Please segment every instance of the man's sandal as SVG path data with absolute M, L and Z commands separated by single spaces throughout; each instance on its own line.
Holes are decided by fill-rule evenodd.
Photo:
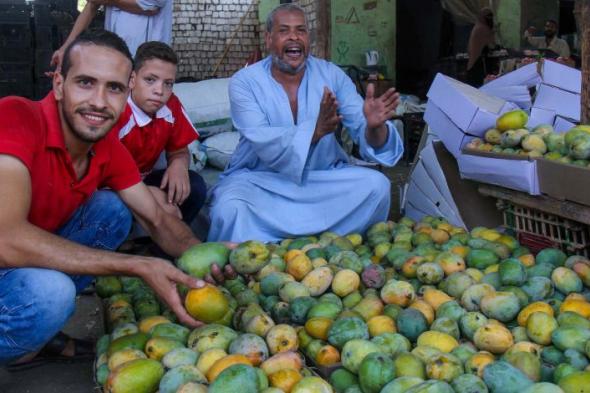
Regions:
M 8 365 L 6 369 L 12 372 L 26 370 L 50 363 L 72 363 L 83 360 L 89 360 L 94 358 L 95 352 L 94 348 L 95 344 L 90 341 L 83 340 L 72 338 L 61 332 L 60 332 L 50 340 L 43 348 L 36 357 L 29 361 Z M 74 355 L 70 357 L 62 354 L 71 339 L 74 343 Z

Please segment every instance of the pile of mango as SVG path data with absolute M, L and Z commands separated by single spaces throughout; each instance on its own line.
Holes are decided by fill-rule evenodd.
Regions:
M 497 119 L 496 127 L 485 132 L 484 139 L 475 138 L 466 145 L 467 149 L 477 150 L 498 153 L 527 156 L 533 158 L 543 158 L 563 163 L 586 167 L 590 166 L 590 125 L 579 125 L 564 133 L 556 133 L 551 125 L 539 125 L 529 130 L 526 126 L 529 117 L 523 110 L 516 110 L 504 114 Z
M 468 232 L 439 218 L 426 217 L 418 223 L 408 219 L 374 224 L 366 234 L 339 235 L 329 232 L 270 245 L 248 240 L 232 251 L 217 242 L 195 245 L 176 262 L 183 271 L 201 278 L 208 274 L 213 263 L 232 266 L 240 275 L 218 287 L 183 290 L 188 313 L 210 324 L 192 331 L 176 323 L 167 309 L 142 306 L 141 317 L 130 318 L 134 308 L 149 290 L 134 279 L 123 278 L 117 294 L 112 283 L 99 290 L 106 297 L 108 324 L 113 331 L 100 341 L 97 362 L 97 380 L 105 386 L 105 392 L 227 392 L 319 392 L 372 393 L 481 392 L 504 393 L 585 392 L 590 385 L 590 261 L 580 256 L 568 256 L 558 249 L 545 249 L 535 256 L 513 237 L 481 226 Z M 308 370 L 300 354 L 304 354 L 310 365 L 318 367 L 329 383 Z
M 238 332 L 230 327 L 233 318 L 218 321 L 193 330 L 177 323 L 174 315 L 156 300 L 153 291 L 139 279 L 130 277 L 102 277 L 97 280 L 97 293 L 104 298 L 107 327 L 110 332 L 98 341 L 95 365 L 95 380 L 106 392 L 119 393 L 173 393 L 232 392 L 253 393 L 257 392 L 278 393 L 286 391 L 307 392 L 310 388 L 320 392 L 332 392 L 330 385 L 306 368 L 302 357 L 298 352 L 298 341 L 295 329 L 287 325 L 275 325 L 267 315 L 268 329 L 255 334 Z M 187 308 L 193 313 L 201 298 L 207 302 L 209 315 L 223 308 L 222 314 L 234 316 L 239 302 L 224 288 L 208 286 L 199 290 L 189 291 L 186 295 Z M 240 319 L 238 324 L 246 326 L 258 313 L 240 308 Z M 220 250 L 219 245 L 209 244 L 209 248 Z

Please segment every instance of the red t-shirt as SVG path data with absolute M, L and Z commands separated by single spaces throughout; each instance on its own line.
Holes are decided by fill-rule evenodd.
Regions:
M 135 160 L 140 171 L 144 175 L 150 173 L 163 151 L 172 152 L 183 148 L 198 138 L 198 133 L 192 124 L 178 98 L 172 94 L 166 105 L 159 110 L 153 118 L 140 109 L 132 100 L 130 96 L 126 107 L 114 129 Z
M 93 145 L 92 150 L 93 155 L 86 175 L 78 181 L 69 154 L 66 149 L 57 104 L 52 91 L 41 101 L 32 101 L 18 97 L 7 97 L 0 100 L 0 153 L 14 156 L 24 163 L 28 169 L 31 177 L 32 195 L 28 219 L 31 223 L 49 231 L 54 232 L 66 223 L 78 207 L 86 201 L 99 188 L 108 187 L 114 190 L 122 190 L 132 186 L 141 181 L 137 168 L 130 154 L 120 142 L 115 133 L 110 132 L 101 140 Z

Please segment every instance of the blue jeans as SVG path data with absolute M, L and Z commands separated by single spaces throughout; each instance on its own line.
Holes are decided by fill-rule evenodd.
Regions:
M 74 312 L 76 294 L 89 285 L 94 278 L 90 276 L 70 276 L 59 271 L 39 268 L 8 268 L 0 270 L 0 365 L 5 365 L 29 353 L 37 351 L 55 335 L 59 332 Z M 96 191 L 88 201 L 78 209 L 70 219 L 56 234 L 77 243 L 98 249 L 115 250 L 126 238 L 131 227 L 132 217 L 130 211 L 113 191 Z

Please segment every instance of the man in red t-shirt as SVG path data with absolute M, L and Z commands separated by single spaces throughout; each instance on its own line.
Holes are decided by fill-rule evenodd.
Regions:
M 59 355 L 74 356 L 79 349 L 74 341 L 57 334 L 73 313 L 76 294 L 93 275 L 131 275 L 141 277 L 177 315 L 182 323 L 192 326 L 201 325 L 187 314 L 176 288 L 179 283 L 192 287 L 203 286 L 203 282 L 190 277 L 162 259 L 111 252 L 125 240 L 131 225 L 131 211 L 143 224 L 157 244 L 168 254 L 177 256 L 199 241 L 181 220 L 164 212 L 143 183 L 133 159 L 111 130 L 125 106 L 132 68 L 132 60 L 126 44 L 113 33 L 99 31 L 80 35 L 66 51 L 61 73 L 56 73 L 53 80 L 54 90 L 39 103 L 11 96 L 0 100 L 0 175 L 2 182 L 0 192 L 0 365 L 31 359 L 48 342 L 61 345 Z M 106 186 L 111 190 L 95 191 Z
M 204 180 L 196 172 L 188 170 L 190 157 L 187 145 L 198 138 L 198 134 L 177 97 L 173 94 L 172 89 L 176 76 L 178 59 L 173 49 L 165 43 L 151 41 L 143 44 L 137 49 L 132 76 L 133 87 L 129 96 L 127 105 L 114 129 L 135 160 L 143 177 L 144 182 L 164 209 L 170 213 L 179 215 L 189 225 L 198 213 L 206 198 L 206 186 Z M 158 159 L 165 150 L 168 164 L 166 170 L 152 170 Z

